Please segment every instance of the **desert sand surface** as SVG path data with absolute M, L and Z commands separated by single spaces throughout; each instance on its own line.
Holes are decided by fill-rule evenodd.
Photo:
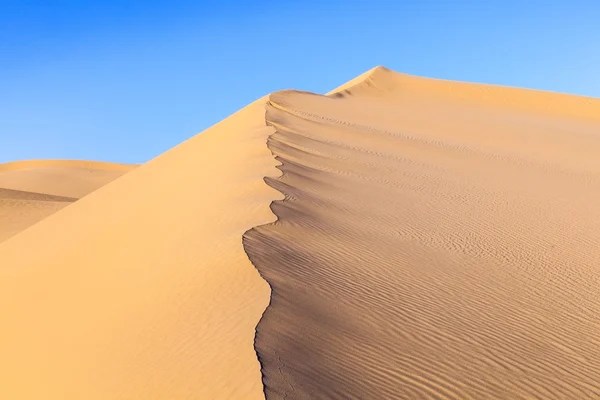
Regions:
M 0 399 L 108 400 L 127 399 L 264 399 L 259 363 L 253 345 L 256 325 L 269 301 L 269 288 L 248 259 L 242 246 L 242 235 L 247 229 L 275 220 L 268 204 L 282 195 L 264 183 L 264 176 L 278 176 L 277 164 L 266 145 L 266 139 L 273 131 L 264 121 L 265 99 L 261 99 L 208 130 L 84 197 L 26 230 L 0 244 L 0 360 Z
M 211 128 L 84 197 L 0 244 L 0 398 L 21 399 L 421 399 L 600 399 L 600 208 L 600 100 L 563 94 L 413 77 L 377 67 L 326 95 L 288 90 L 265 96 Z M 6 187 L 13 195 L 24 187 Z M 67 191 L 44 194 L 69 197 Z
M 286 197 L 272 205 L 278 222 L 255 228 L 245 235 L 244 243 L 251 260 L 272 287 L 272 300 L 258 326 L 256 345 L 263 369 L 267 399 L 600 399 L 600 385 L 600 104 L 599 100 L 545 92 L 424 79 L 377 68 L 326 96 L 288 90 L 270 95 L 265 119 L 277 132 L 269 138 L 269 147 L 282 163 L 283 176 L 266 180 Z
M 70 160 L 27 160 L 0 164 L 0 242 L 5 240 L 91 192 L 112 181 L 136 166 L 130 165 L 101 162 Z

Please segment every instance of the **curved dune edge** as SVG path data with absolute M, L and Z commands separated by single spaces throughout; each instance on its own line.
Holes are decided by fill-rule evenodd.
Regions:
M 600 100 L 595 98 L 548 91 L 536 90 L 505 86 L 473 83 L 430 78 L 401 73 L 394 71 L 382 66 L 377 66 L 344 84 L 327 93 L 328 97 L 342 97 L 349 94 L 371 97 L 379 97 L 394 96 L 401 92 L 409 93 L 417 99 L 429 98 L 431 100 L 451 101 L 456 104 L 466 104 L 474 106 L 473 112 L 485 110 L 486 107 L 507 107 L 514 111 L 555 117 L 562 116 L 587 121 L 600 122 L 600 116 L 598 110 Z
M 260 368 L 253 345 L 256 325 L 269 301 L 269 287 L 246 257 L 241 240 L 243 233 L 252 227 L 275 220 L 268 204 L 282 195 L 264 183 L 264 176 L 277 176 L 276 162 L 265 144 L 273 129 L 264 125 L 264 97 L 173 149 L 130 172 L 0 244 L 0 355 L 0 398 L 25 400 L 188 399 L 264 399 Z
M 600 194 L 599 100 L 545 92 L 415 78 L 378 68 L 324 96 L 294 91 L 274 92 L 267 103 L 266 122 L 275 129 L 267 145 L 280 163 L 281 176 L 264 180 L 285 197 L 270 204 L 277 221 L 248 230 L 243 238 L 245 252 L 271 288 L 271 300 L 256 329 L 255 347 L 261 364 L 266 399 L 403 398 L 476 399 L 481 398 L 527 399 L 600 398 L 600 316 L 598 276 L 600 232 L 596 201 Z

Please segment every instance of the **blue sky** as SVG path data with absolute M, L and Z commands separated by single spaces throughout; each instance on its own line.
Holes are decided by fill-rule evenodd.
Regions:
M 378 64 L 401 72 L 431 77 L 534 88 L 600 97 L 600 1 L 511 0 L 388 0 L 220 1 L 60 0 L 0 0 L 0 162 L 37 158 L 84 159 L 139 163 L 150 159 L 217 122 L 252 101 L 272 91 L 291 88 L 324 93 Z

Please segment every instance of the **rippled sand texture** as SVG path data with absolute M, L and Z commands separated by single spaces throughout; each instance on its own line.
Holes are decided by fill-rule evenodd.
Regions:
M 136 166 L 132 165 L 85 161 L 63 160 L 30 160 L 0 164 L 0 242 L 5 240 L 97 189 L 112 181 Z
M 267 123 L 277 130 L 267 145 L 282 164 L 283 177 L 265 179 L 269 185 L 286 195 L 271 206 L 279 221 L 252 229 L 244 237 L 245 250 L 272 289 L 272 301 L 258 326 L 256 345 L 268 399 L 599 399 L 600 393 L 600 100 L 559 94 L 416 78 L 377 68 L 326 97 L 292 90 L 272 94 L 266 112 Z
M 133 170 L 0 244 L 0 400 L 243 400 L 264 399 L 259 364 L 253 346 L 256 326 L 269 300 L 269 288 L 247 258 L 242 245 L 242 236 L 249 228 L 275 220 L 268 204 L 282 195 L 266 185 L 263 177 L 278 175 L 276 163 L 266 145 L 266 139 L 274 130 L 264 124 L 264 98 L 153 160 Z

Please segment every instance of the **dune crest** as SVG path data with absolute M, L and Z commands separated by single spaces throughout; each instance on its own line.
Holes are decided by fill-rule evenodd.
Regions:
M 600 198 L 600 100 L 546 92 L 412 77 L 378 67 L 325 96 L 293 91 L 276 92 L 270 96 L 265 120 L 277 131 L 267 141 L 284 174 L 265 181 L 286 197 L 271 204 L 278 221 L 249 230 L 243 237 L 247 255 L 272 288 L 271 302 L 257 327 L 256 348 L 260 357 L 267 399 L 398 399 L 421 398 L 450 399 L 557 399 L 600 398 L 600 285 L 600 215 L 596 199 Z
M 250 228 L 274 220 L 268 204 L 282 195 L 266 185 L 262 177 L 278 175 L 277 164 L 266 146 L 266 140 L 273 130 L 264 124 L 264 97 L 209 129 L 103 187 L 0 244 L 0 383 L 0 398 L 25 400 L 236 399 L 264 399 L 259 364 L 253 346 L 256 325 L 269 301 L 269 288 L 248 259 L 242 247 L 242 234 Z
M 600 215 L 596 201 L 600 196 L 600 100 L 538 91 L 419 78 L 376 67 L 326 95 L 288 90 L 262 98 L 186 142 L 81 198 L 78 185 L 59 186 L 68 170 L 84 180 L 93 164 L 32 161 L 0 167 L 0 197 L 64 208 L 0 244 L 0 398 L 25 400 L 238 399 L 526 399 L 600 398 L 600 274 Z M 94 164 L 101 173 L 124 173 L 125 169 Z

